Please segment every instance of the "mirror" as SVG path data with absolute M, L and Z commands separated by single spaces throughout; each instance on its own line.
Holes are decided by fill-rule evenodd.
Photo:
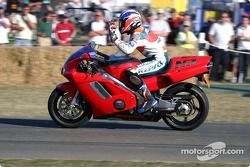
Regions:
M 92 40 L 89 44 L 92 49 L 97 50 L 98 50 L 99 47 L 100 46 L 93 41 Z

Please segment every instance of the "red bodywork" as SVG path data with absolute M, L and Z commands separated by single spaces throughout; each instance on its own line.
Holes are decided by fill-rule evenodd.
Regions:
M 117 84 L 113 81 L 104 77 L 101 73 L 99 73 L 92 75 L 86 72 L 78 72 L 78 67 L 81 60 L 82 59 L 76 58 L 66 62 L 63 68 L 62 73 L 70 82 L 64 83 L 57 86 L 57 88 L 65 92 L 70 92 L 70 97 L 74 98 L 73 97 L 76 90 L 78 90 L 80 93 L 92 107 L 94 117 L 98 117 L 102 116 L 121 112 L 133 109 L 137 107 L 137 101 L 136 97 L 132 92 Z M 182 81 L 192 77 L 202 75 L 200 74 L 208 73 L 209 71 L 208 65 L 211 59 L 211 56 L 189 56 L 187 57 L 178 57 L 171 59 L 170 63 L 169 63 L 165 73 L 163 73 L 150 77 L 144 78 L 144 80 L 151 92 L 157 91 L 168 86 Z M 109 65 L 100 65 L 106 72 L 125 84 L 129 86 L 130 82 L 127 80 L 126 73 L 127 68 L 135 68 L 139 61 L 126 62 L 128 63 Z M 93 89 L 93 83 L 97 83 L 95 82 L 99 82 L 102 86 L 111 96 L 109 97 L 103 97 L 98 93 L 98 89 Z M 121 110 L 114 109 L 114 102 L 117 100 L 123 100 L 125 103 L 125 108 Z M 78 54 L 82 54 L 80 51 Z

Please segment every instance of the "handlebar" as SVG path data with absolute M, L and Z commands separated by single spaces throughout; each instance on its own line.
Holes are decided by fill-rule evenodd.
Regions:
M 97 54 L 105 58 L 108 58 L 109 56 L 105 54 L 100 52 L 99 50 L 98 52 L 98 49 L 100 45 L 97 44 L 93 41 L 91 41 L 88 45 L 89 47 L 96 51 Z
M 108 58 L 110 56 L 108 55 L 107 55 L 96 50 L 96 53 L 101 56 L 105 58 Z

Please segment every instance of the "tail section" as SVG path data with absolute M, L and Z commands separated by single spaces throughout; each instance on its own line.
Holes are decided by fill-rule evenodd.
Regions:
M 211 62 L 211 57 L 209 56 L 190 56 L 186 57 L 178 57 L 172 58 L 169 64 L 170 67 L 169 67 L 168 71 L 164 74 L 163 75 L 168 77 L 171 82 L 174 83 L 180 82 L 187 79 L 198 76 L 202 74 L 209 73 L 210 68 L 212 67 Z

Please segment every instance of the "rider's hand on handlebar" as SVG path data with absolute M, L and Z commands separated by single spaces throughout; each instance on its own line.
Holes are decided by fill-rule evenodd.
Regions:
M 114 34 L 117 28 L 118 27 L 114 24 L 111 24 L 109 27 L 110 32 Z
M 109 29 L 111 33 L 114 33 L 117 27 L 114 21 L 112 20 L 108 22 L 109 25 Z
M 116 25 L 115 25 L 114 21 L 110 21 L 109 23 L 109 27 L 110 35 L 112 42 L 116 41 L 119 37 L 118 33 L 117 35 L 117 30 L 118 30 Z

